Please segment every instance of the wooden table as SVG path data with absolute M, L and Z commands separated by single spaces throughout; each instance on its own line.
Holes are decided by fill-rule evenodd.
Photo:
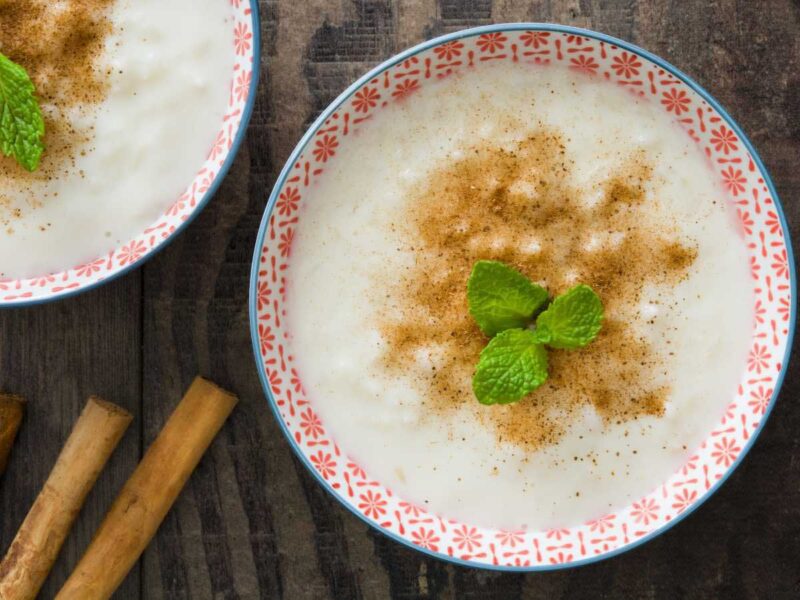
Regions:
M 247 292 L 251 255 L 262 210 L 280 168 L 311 118 L 360 73 L 412 43 L 466 26 L 507 21 L 550 21 L 588 27 L 630 40 L 660 55 L 693 76 L 727 107 L 753 140 L 774 178 L 796 240 L 800 237 L 800 5 L 789 0 L 735 2 L 731 0 L 652 1 L 382 0 L 262 0 L 263 61 L 262 82 L 247 140 L 215 200 L 176 242 L 138 271 L 93 292 L 52 305 L 0 312 L 0 387 L 29 397 L 29 409 L 8 471 L 0 483 L 0 542 L 7 545 L 41 486 L 88 394 L 96 393 L 127 407 L 137 418 L 89 498 L 41 596 L 50 599 L 78 560 L 106 509 L 194 375 L 200 372 L 238 393 L 243 400 L 200 465 L 141 562 L 118 591 L 118 598 L 599 598 L 800 598 L 800 371 L 793 364 L 774 413 L 753 451 L 721 490 L 698 511 L 670 532 L 625 555 L 576 570 L 530 575 L 501 574 L 458 568 L 422 556 L 369 530 L 318 486 L 293 456 L 264 400 L 252 357 L 248 325 Z

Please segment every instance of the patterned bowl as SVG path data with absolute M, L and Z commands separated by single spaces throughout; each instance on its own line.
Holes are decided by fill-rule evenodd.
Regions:
M 546 570 L 589 563 L 630 549 L 661 533 L 691 513 L 723 483 L 751 447 L 772 408 L 785 373 L 795 322 L 795 268 L 785 219 L 774 188 L 759 157 L 739 127 L 711 96 L 685 75 L 661 59 L 631 44 L 594 32 L 549 24 L 506 24 L 466 30 L 435 39 L 397 55 L 365 75 L 344 92 L 320 115 L 293 152 L 274 187 L 261 225 L 253 261 L 250 294 L 250 314 L 253 345 L 262 384 L 270 404 L 294 451 L 322 485 L 353 513 L 393 539 L 431 555 L 460 564 L 506 570 Z M 724 415 L 682 468 L 648 495 L 599 519 L 567 529 L 506 531 L 481 527 L 427 512 L 397 496 L 347 455 L 347 440 L 334 440 L 315 411 L 314 402 L 303 390 L 303 375 L 295 365 L 285 319 L 285 288 L 292 267 L 291 254 L 293 235 L 306 191 L 328 166 L 358 141 L 353 132 L 370 124 L 369 117 L 401 97 L 413 102 L 413 92 L 452 71 L 465 70 L 483 61 L 512 63 L 522 68 L 531 63 L 548 63 L 562 68 L 577 69 L 622 85 L 654 101 L 678 121 L 712 161 L 744 229 L 755 295 L 753 340 L 737 393 L 732 397 Z
M 179 198 L 153 223 L 138 235 L 123 245 L 89 262 L 61 272 L 46 274 L 28 279 L 0 280 L 0 308 L 36 304 L 70 296 L 89 290 L 124 274 L 137 267 L 163 248 L 197 216 L 214 194 L 227 173 L 244 138 L 255 100 L 258 79 L 260 54 L 260 37 L 258 3 L 254 0 L 219 0 L 230 3 L 235 47 L 235 62 L 229 83 L 230 89 L 227 109 L 212 148 L 208 152 L 206 160 Z

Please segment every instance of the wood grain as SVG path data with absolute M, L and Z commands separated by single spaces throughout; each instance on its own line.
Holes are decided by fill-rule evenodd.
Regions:
M 800 34 L 800 6 L 792 1 L 668 0 L 262 0 L 262 81 L 247 141 L 214 201 L 177 241 L 136 273 L 89 294 L 54 305 L 0 313 L 0 387 L 29 398 L 28 412 L 7 473 L 0 482 L 0 540 L 8 543 L 47 474 L 87 394 L 98 392 L 135 413 L 142 440 L 129 432 L 94 490 L 45 588 L 44 599 L 52 596 L 87 544 L 93 530 L 138 459 L 141 442 L 151 442 L 192 377 L 199 372 L 240 396 L 239 406 L 203 460 L 145 554 L 139 571 L 130 574 L 115 598 L 242 598 L 489 599 L 590 598 L 795 598 L 800 596 L 800 453 L 800 370 L 793 363 L 773 415 L 749 457 L 716 495 L 678 527 L 642 547 L 611 560 L 570 571 L 526 575 L 504 574 L 458 568 L 424 557 L 372 531 L 332 500 L 298 464 L 265 403 L 251 356 L 246 304 L 250 259 L 261 214 L 277 174 L 309 121 L 359 74 L 404 47 L 445 32 L 491 22 L 538 20 L 590 27 L 635 42 L 673 62 L 716 96 L 748 132 L 776 181 L 795 240 L 800 234 Z
M 117 492 L 138 461 L 141 441 L 137 431 L 141 422 L 141 272 L 129 276 L 67 301 L 31 308 L 0 311 L 0 386 L 27 398 L 26 414 L 6 472 L 0 482 L 0 545 L 7 548 L 40 490 L 83 407 L 87 397 L 93 394 L 109 399 L 134 414 L 134 421 L 99 477 L 62 549 L 40 596 L 52 599 L 75 565 Z M 121 598 L 137 598 L 139 594 L 138 571 L 120 590 Z
M 38 595 L 88 494 L 132 421 L 132 415 L 114 404 L 94 396 L 89 398 L 64 445 L 47 479 L 0 564 L 0 597 L 4 600 L 28 600 Z

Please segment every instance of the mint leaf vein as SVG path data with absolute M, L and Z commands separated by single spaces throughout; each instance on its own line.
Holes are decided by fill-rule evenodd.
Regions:
M 553 348 L 566 349 L 582 348 L 595 339 L 599 332 L 602 325 L 603 315 L 603 306 L 599 297 L 589 286 L 580 284 L 574 287 L 554 300 L 548 308 L 537 317 L 536 324 L 537 336 L 541 342 L 546 343 Z
M 484 404 L 503 404 L 517 401 L 541 385 L 547 379 L 548 373 L 547 369 L 548 357 L 545 347 L 536 342 L 536 337 L 533 331 L 526 329 L 508 329 L 495 336 L 483 350 L 473 380 L 473 390 L 478 400 Z
M 0 150 L 4 155 L 14 157 L 27 171 L 34 171 L 38 166 L 44 147 L 42 140 L 44 133 L 44 122 L 33 84 L 24 68 L 0 53 Z
M 467 285 L 469 311 L 484 334 L 490 337 L 507 329 L 524 327 L 530 320 L 533 315 L 547 300 L 547 291 L 532 282 L 521 273 L 502 263 L 495 261 L 479 261 L 474 266 Z

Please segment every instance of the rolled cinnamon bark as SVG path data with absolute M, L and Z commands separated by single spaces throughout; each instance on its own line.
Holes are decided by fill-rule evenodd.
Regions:
M 4 474 L 7 464 L 9 455 L 22 420 L 24 409 L 24 400 L 18 396 L 6 394 L 0 394 L 0 475 Z
M 70 529 L 95 481 L 132 420 L 132 416 L 122 408 L 93 396 L 88 401 L 64 446 L 43 488 L 26 517 L 0 566 L 0 600 L 26 600 L 35 598 L 47 576 Z
M 119 494 L 79 563 L 56 597 L 59 600 L 97 600 L 109 598 L 121 583 L 150 541 L 191 474 L 237 402 L 237 398 L 208 381 L 197 377 Z

